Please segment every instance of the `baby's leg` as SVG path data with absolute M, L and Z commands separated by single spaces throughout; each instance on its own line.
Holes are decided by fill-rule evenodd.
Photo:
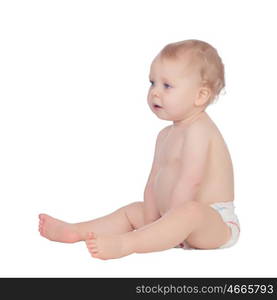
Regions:
M 144 225 L 143 206 L 143 202 L 134 202 L 117 210 L 110 214 L 90 221 L 72 224 L 61 221 L 45 214 L 39 214 L 39 230 L 41 235 L 49 240 L 67 243 L 72 243 L 85 240 L 88 232 L 95 232 L 101 234 L 120 234 L 128 232 L 143 226 Z
M 117 235 L 101 235 L 95 234 L 86 241 L 87 245 L 92 256 L 103 259 L 113 258 L 125 256 L 134 252 L 139 253 L 159 251 L 168 249 L 176 246 L 185 240 L 193 247 L 197 248 L 208 249 L 216 248 L 225 243 L 231 235 L 229 227 L 223 221 L 220 215 L 213 209 L 207 205 L 191 201 L 181 205 L 177 208 L 170 211 L 154 222 L 142 227 L 135 231 Z

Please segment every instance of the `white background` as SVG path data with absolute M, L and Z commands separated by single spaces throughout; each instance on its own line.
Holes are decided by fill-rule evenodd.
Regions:
M 276 84 L 277 54 L 276 31 L 277 27 L 275 1 L 153 1 L 9 1 L 0 1 L 0 234 L 0 276 L 41 277 L 224 277 L 256 277 L 277 276 L 276 249 L 277 204 L 276 181 Z M 38 231 L 38 214 L 44 212 L 69 222 L 84 221 L 101 216 L 131 202 L 142 200 L 144 187 L 150 170 L 157 132 L 171 123 L 158 119 L 147 106 L 148 74 L 151 60 L 168 43 L 192 38 L 207 41 L 216 47 L 225 64 L 226 78 L 226 95 L 221 96 L 218 102 L 206 110 L 220 129 L 230 150 L 235 171 L 235 203 L 242 229 L 239 243 L 228 250 L 188 251 L 176 249 L 147 254 L 134 254 L 121 259 L 105 261 L 92 259 L 88 253 L 84 243 L 66 244 L 51 242 L 41 237 Z

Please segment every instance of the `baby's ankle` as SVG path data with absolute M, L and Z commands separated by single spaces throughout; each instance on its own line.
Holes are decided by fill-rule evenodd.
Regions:
M 125 233 L 120 236 L 122 241 L 122 250 L 126 256 L 127 255 L 137 252 L 136 251 L 135 240 L 133 235 L 132 232 L 129 232 Z
M 81 225 L 80 227 L 78 223 L 73 223 L 71 224 L 72 228 L 72 231 L 74 231 L 78 237 L 79 241 L 85 241 L 87 238 L 87 232 L 84 232 L 84 229 L 83 231 Z

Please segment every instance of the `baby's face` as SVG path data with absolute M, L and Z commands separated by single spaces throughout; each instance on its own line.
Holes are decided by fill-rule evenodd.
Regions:
M 163 58 L 157 56 L 152 63 L 149 77 L 151 85 L 149 89 L 147 100 L 152 111 L 161 119 L 175 121 L 183 120 L 192 114 L 195 109 L 195 101 L 198 96 L 201 81 L 200 76 L 189 64 L 189 57 L 181 62 L 175 60 Z

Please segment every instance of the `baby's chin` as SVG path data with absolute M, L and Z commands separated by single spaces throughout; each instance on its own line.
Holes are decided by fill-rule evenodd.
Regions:
M 162 119 L 160 120 L 173 121 L 172 119 L 162 116 L 157 115 L 157 118 Z
M 156 114 L 157 118 L 162 119 L 160 120 L 172 121 L 173 123 L 174 119 L 175 118 L 171 118 L 167 116 L 164 116 L 160 114 Z
M 157 117 L 158 118 L 162 120 L 174 122 L 174 121 L 178 121 L 178 117 L 181 117 L 178 115 L 179 116 L 175 115 L 174 115 L 170 113 L 163 108 L 159 109 L 155 111 L 155 109 L 153 112 Z

